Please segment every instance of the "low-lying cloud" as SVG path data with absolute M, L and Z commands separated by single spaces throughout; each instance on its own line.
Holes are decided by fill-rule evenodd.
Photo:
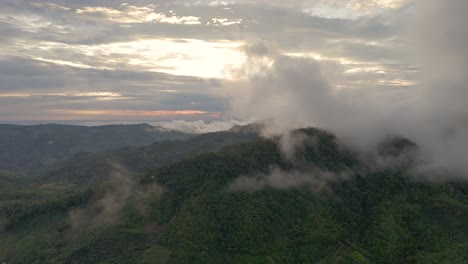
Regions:
M 463 11 L 468 9 L 468 2 L 463 0 L 438 1 L 434 0 L 425 1 L 417 0 L 415 7 L 415 12 L 406 35 L 400 37 L 407 42 L 408 48 L 423 68 L 417 85 L 413 87 L 365 87 L 357 89 L 334 87 L 323 72 L 323 63 L 312 58 L 285 56 L 265 45 L 260 44 L 247 49 L 248 62 L 239 73 L 245 77 L 242 82 L 225 84 L 225 91 L 231 99 L 231 107 L 233 116 L 243 119 L 272 120 L 266 130 L 267 135 L 283 133 L 292 129 L 307 126 L 314 126 L 329 130 L 336 134 L 340 141 L 365 154 L 373 151 L 383 139 L 396 135 L 407 138 L 418 144 L 423 160 L 415 171 L 420 175 L 432 176 L 435 174 L 444 179 L 453 178 L 468 179 L 466 156 L 465 152 L 468 147 L 468 106 L 465 101 L 468 96 L 468 77 L 466 73 L 468 58 L 468 21 Z M 256 185 L 271 185 L 269 177 L 260 181 L 256 181 Z M 294 142 L 283 146 L 287 152 L 294 147 Z
M 112 171 L 107 182 L 103 188 L 102 193 L 96 193 L 94 198 L 83 208 L 76 209 L 69 211 L 69 219 L 72 232 L 79 232 L 89 230 L 100 227 L 118 224 L 122 221 L 122 211 L 132 197 L 141 202 L 150 197 L 158 197 L 163 194 L 164 190 L 161 186 L 155 184 L 146 186 L 142 186 L 138 184 L 133 173 L 124 167 L 116 163 L 112 163 Z
M 227 121 L 215 121 L 207 122 L 202 120 L 194 121 L 175 120 L 166 122 L 157 123 L 162 127 L 166 129 L 179 131 L 187 133 L 196 134 L 208 133 L 212 132 L 225 131 L 230 129 L 235 126 L 240 125 L 246 125 L 250 123 L 248 120 L 244 122 L 231 119 Z
M 260 173 L 246 176 L 242 176 L 234 180 L 229 186 L 229 191 L 236 192 L 254 192 L 263 190 L 267 188 L 282 190 L 286 190 L 302 188 L 306 188 L 314 192 L 319 192 L 325 190 L 330 182 L 349 178 L 350 174 L 346 172 L 341 172 L 339 173 L 321 170 L 317 168 L 304 171 L 304 172 L 296 170 L 292 171 L 285 171 L 277 167 L 273 167 L 267 174 Z

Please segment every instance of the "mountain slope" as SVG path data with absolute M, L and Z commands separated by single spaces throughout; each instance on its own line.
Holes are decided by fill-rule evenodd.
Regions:
M 47 125 L 19 126 L 20 125 L 0 125 L 0 169 L 25 171 L 27 169 L 35 169 L 41 166 L 52 163 L 80 152 L 95 152 L 119 148 L 127 146 L 140 146 L 147 145 L 159 140 L 176 139 L 186 139 L 192 135 L 179 132 L 165 130 L 145 124 L 135 125 L 114 125 L 90 127 L 65 125 L 49 124 Z
M 7 227 L 0 237 L 0 258 L 10 263 L 327 263 L 467 263 L 468 191 L 466 184 L 458 183 L 439 185 L 412 182 L 404 166 L 370 170 L 335 141 L 333 135 L 313 129 L 299 131 L 306 136 L 302 150 L 295 153 L 294 159 L 285 158 L 278 145 L 281 140 L 259 140 L 225 148 L 219 152 L 202 154 L 196 157 L 155 169 L 142 176 L 136 176 L 136 182 L 122 181 L 110 188 L 96 186 L 92 192 L 85 192 L 54 203 L 44 204 L 41 210 Z M 390 154 L 395 155 L 395 150 L 404 150 L 406 146 L 389 144 Z M 131 192 L 123 186 L 131 186 Z
M 252 141 L 259 138 L 258 134 L 246 133 L 222 132 L 215 132 L 200 135 L 184 140 L 168 140 L 156 142 L 148 146 L 138 147 L 130 147 L 99 153 L 80 153 L 57 164 L 45 170 L 39 177 L 41 182 L 62 182 L 68 184 L 72 183 L 79 184 L 87 184 L 104 179 L 111 173 L 114 162 L 122 165 L 133 171 L 143 171 L 147 169 L 194 156 L 203 153 L 216 151 L 226 146 L 238 143 Z

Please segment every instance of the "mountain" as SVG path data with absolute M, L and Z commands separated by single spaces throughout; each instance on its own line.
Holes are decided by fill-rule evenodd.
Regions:
M 95 152 L 119 148 L 127 146 L 142 146 L 150 144 L 156 141 L 172 139 L 186 139 L 192 135 L 179 132 L 166 130 L 159 127 L 154 127 L 147 124 L 131 125 L 114 125 L 90 127 L 52 124 L 46 125 L 34 125 L 30 126 L 8 125 L 0 125 L 0 169 L 22 171 L 33 170 L 42 166 L 53 163 L 80 152 Z
M 253 133 L 242 133 L 223 131 L 197 135 L 185 140 L 167 140 L 155 142 L 149 146 L 135 147 L 128 147 L 110 151 L 97 153 L 79 153 L 65 160 L 45 169 L 37 178 L 42 182 L 61 182 L 65 184 L 76 184 L 80 185 L 87 184 L 105 179 L 111 173 L 114 162 L 120 164 L 133 171 L 142 171 L 194 156 L 198 154 L 217 151 L 226 146 L 237 143 L 246 142 L 258 139 L 260 135 Z
M 263 123 L 251 123 L 253 124 L 243 125 L 236 125 L 232 127 L 232 128 L 227 131 L 231 132 L 245 134 L 255 134 L 259 135 L 262 134 L 262 130 L 265 128 L 265 124 Z
M 9 191 L 17 189 L 23 187 L 27 184 L 27 180 L 23 177 L 22 177 L 11 171 L 1 170 L 0 171 L 0 193 L 4 192 L 9 190 Z
M 4 231 L 0 236 L 0 260 L 9 263 L 465 263 L 468 258 L 468 186 L 464 183 L 437 184 L 413 180 L 409 171 L 407 162 L 389 167 L 375 168 L 358 159 L 353 152 L 338 144 L 333 134 L 315 129 L 301 129 L 292 134 L 300 136 L 302 147 L 291 155 L 285 155 L 282 138 L 260 139 L 225 147 L 217 152 L 207 153 L 152 169 L 144 174 L 134 174 L 120 166 L 115 165 L 113 175 L 108 181 L 88 188 L 43 192 L 42 200 L 36 199 L 33 204 L 17 201 L 4 206 L 2 210 Z M 398 158 L 399 152 L 406 155 L 415 148 L 414 143 L 396 138 L 385 142 L 379 149 L 388 158 Z

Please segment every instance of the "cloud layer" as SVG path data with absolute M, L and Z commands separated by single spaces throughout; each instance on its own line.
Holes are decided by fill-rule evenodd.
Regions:
M 207 113 L 190 116 L 152 116 L 152 120 L 172 119 L 215 120 L 214 113 L 220 113 L 228 119 L 227 102 L 217 84 L 224 79 L 234 79 L 231 69 L 239 69 L 247 59 L 243 48 L 261 40 L 276 46 L 278 54 L 317 58 L 329 66 L 321 68 L 339 87 L 380 86 L 410 86 L 414 84 L 414 69 L 411 62 L 407 60 L 397 35 L 407 14 L 406 1 L 347 1 L 346 6 L 340 1 L 266 1 L 259 0 L 233 1 L 159 1 L 135 0 L 131 1 L 51 0 L 46 1 L 4 0 L 0 12 L 0 82 L 0 121 L 27 120 L 92 119 L 118 120 L 129 119 L 128 115 L 108 116 L 109 110 L 132 111 L 198 111 Z M 81 94 L 96 95 L 106 93 L 121 96 L 75 96 Z M 69 110 L 61 115 L 56 114 L 61 110 Z M 100 115 L 87 115 L 98 110 Z M 139 119 L 137 114 L 130 119 Z M 74 111 L 74 115 L 66 114 Z
M 246 125 L 250 123 L 249 121 L 239 121 L 235 120 L 221 121 L 214 121 L 208 122 L 201 120 L 192 121 L 178 120 L 173 120 L 171 121 L 157 123 L 164 128 L 171 130 L 181 131 L 187 133 L 199 134 L 204 133 L 208 133 L 220 131 L 224 131 L 228 130 L 237 125 Z
M 339 74 L 331 79 L 327 71 L 331 65 L 318 59 L 289 56 L 285 56 L 272 49 L 266 44 L 257 44 L 247 51 L 250 56 L 245 68 L 239 72 L 248 78 L 242 82 L 225 84 L 226 93 L 231 97 L 233 115 L 246 118 L 252 116 L 257 119 L 262 120 L 273 118 L 269 130 L 274 133 L 287 131 L 289 129 L 311 125 L 330 130 L 338 135 L 340 140 L 364 153 L 374 149 L 377 143 L 389 136 L 400 135 L 410 139 L 419 145 L 424 156 L 424 163 L 417 170 L 417 174 L 443 179 L 451 177 L 468 179 L 466 160 L 464 153 L 468 146 L 468 108 L 465 102 L 468 94 L 467 79 L 465 72 L 468 56 L 467 19 L 461 10 L 466 10 L 468 4 L 463 0 L 439 1 L 417 1 L 411 23 L 406 32 L 400 36 L 406 41 L 406 49 L 415 55 L 423 69 L 419 76 L 419 84 L 412 87 L 401 86 L 393 88 L 374 86 L 363 86 L 351 89 L 343 89 L 336 84 Z

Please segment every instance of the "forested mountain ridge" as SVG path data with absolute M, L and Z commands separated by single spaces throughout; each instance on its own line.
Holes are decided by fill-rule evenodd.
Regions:
M 97 153 L 81 153 L 64 160 L 42 170 L 41 174 L 37 177 L 40 182 L 61 182 L 65 184 L 72 184 L 84 185 L 105 179 L 111 172 L 113 163 L 117 163 L 135 171 L 143 171 L 154 167 L 163 165 L 183 159 L 195 156 L 202 153 L 217 151 L 226 146 L 238 143 L 252 141 L 258 139 L 260 135 L 253 133 L 239 133 L 235 132 L 221 131 L 197 135 L 184 140 L 166 140 L 154 142 L 151 145 L 138 147 L 129 147 Z
M 467 246 L 468 218 L 468 189 L 465 183 L 436 184 L 414 181 L 407 169 L 409 162 L 401 166 L 370 168 L 345 147 L 339 145 L 332 134 L 314 129 L 304 129 L 294 132 L 300 136 L 302 147 L 290 155 L 285 155 L 282 138 L 262 139 L 226 147 L 217 152 L 206 153 L 135 175 L 118 168 L 109 183 L 98 185 L 71 193 L 57 193 L 32 206 L 11 203 L 3 208 L 4 230 L 0 237 L 0 260 L 9 263 L 465 263 L 468 258 Z M 380 149 L 381 154 L 396 157 L 415 146 L 410 141 L 395 140 L 385 142 Z
M 150 144 L 156 141 L 172 139 L 186 139 L 193 135 L 168 130 L 146 124 L 132 125 L 112 125 L 91 127 L 53 124 L 24 126 L 16 125 L 6 125 L 0 124 L 0 169 L 9 170 L 17 170 L 21 171 L 34 170 L 42 166 L 51 164 L 59 160 L 63 159 L 80 152 L 96 152 L 119 148 L 127 146 L 142 146 Z

